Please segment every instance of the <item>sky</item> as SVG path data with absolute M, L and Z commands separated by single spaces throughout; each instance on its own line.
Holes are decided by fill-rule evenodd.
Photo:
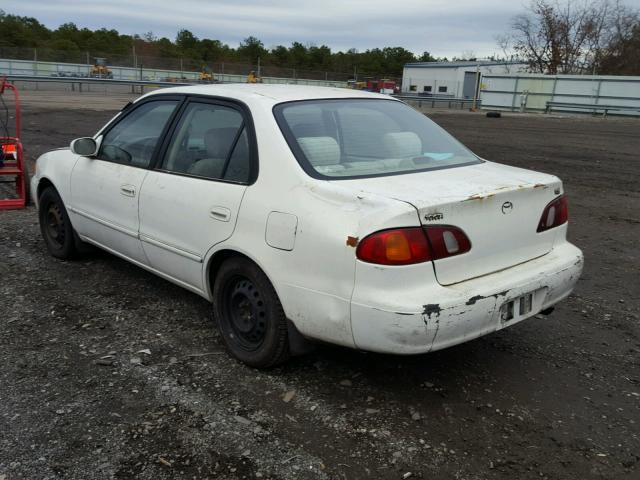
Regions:
M 93 29 L 104 27 L 116 29 L 122 33 L 130 34 L 152 32 L 157 36 L 173 39 L 179 29 L 188 29 L 200 38 L 218 39 L 234 47 L 243 39 L 251 35 L 260 38 L 267 48 L 281 44 L 289 46 L 294 40 L 304 44 L 327 45 L 334 51 L 356 48 L 360 51 L 375 47 L 400 46 L 418 54 L 428 50 L 432 55 L 451 57 L 470 52 L 481 58 L 500 52 L 496 44 L 495 36 L 507 33 L 513 16 L 524 11 L 526 0 L 363 0 L 241 0 L 171 0 L 2 0 L 0 7 L 7 13 L 35 17 L 51 29 L 68 22 Z

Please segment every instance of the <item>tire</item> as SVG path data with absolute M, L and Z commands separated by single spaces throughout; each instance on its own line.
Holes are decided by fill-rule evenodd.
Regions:
M 43 190 L 39 198 L 39 220 L 41 232 L 47 249 L 52 256 L 64 260 L 73 258 L 77 253 L 76 247 L 75 234 L 65 207 L 63 202 L 58 193 L 53 187 L 49 186 Z
M 489 118 L 501 118 L 501 112 L 494 111 L 490 111 L 486 113 L 486 117 Z
M 259 267 L 247 259 L 240 257 L 236 257 L 227 260 L 221 265 L 216 276 L 213 291 L 213 314 L 224 342 L 231 355 L 249 366 L 262 369 L 270 368 L 285 362 L 289 357 L 289 349 L 286 318 L 281 304 L 271 283 Z

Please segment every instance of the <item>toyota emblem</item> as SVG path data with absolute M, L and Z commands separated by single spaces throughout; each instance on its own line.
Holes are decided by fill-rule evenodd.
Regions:
M 503 203 L 501 209 L 503 214 L 506 214 L 504 215 L 511 213 L 513 209 L 513 205 L 512 202 L 508 201 L 507 201 Z

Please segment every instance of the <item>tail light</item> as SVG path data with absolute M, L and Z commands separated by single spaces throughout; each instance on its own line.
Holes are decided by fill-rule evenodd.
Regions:
M 568 203 L 565 196 L 560 196 L 547 205 L 544 210 L 537 228 L 537 232 L 542 232 L 561 225 L 568 221 Z
M 428 238 L 432 252 L 432 259 L 435 260 L 465 253 L 471 249 L 471 245 L 469 240 L 465 233 L 458 227 L 446 226 L 437 226 L 425 227 L 424 230 Z
M 461 254 L 470 250 L 471 245 L 469 240 L 463 231 L 456 227 L 450 226 L 431 226 L 429 227 L 413 227 L 385 230 L 371 234 L 363 239 L 358 245 L 356 252 L 357 258 L 365 262 L 386 265 L 404 265 L 420 263 Z

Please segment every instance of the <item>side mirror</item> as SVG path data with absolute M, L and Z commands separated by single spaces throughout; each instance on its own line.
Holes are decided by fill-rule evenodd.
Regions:
M 83 156 L 93 156 L 97 154 L 98 146 L 97 142 L 91 137 L 84 137 L 73 140 L 70 145 L 71 152 L 78 155 Z

